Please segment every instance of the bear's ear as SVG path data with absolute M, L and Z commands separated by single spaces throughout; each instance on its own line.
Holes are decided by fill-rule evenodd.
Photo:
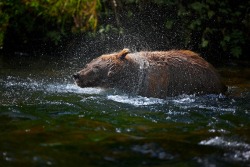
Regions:
M 124 49 L 118 53 L 117 58 L 121 59 L 119 60 L 124 60 L 127 54 L 130 53 L 130 50 L 126 48 Z

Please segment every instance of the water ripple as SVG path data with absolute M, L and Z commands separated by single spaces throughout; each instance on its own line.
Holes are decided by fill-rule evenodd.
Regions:
M 109 95 L 108 94 L 107 99 L 112 100 L 117 102 L 122 103 L 130 104 L 136 106 L 144 106 L 156 104 L 164 104 L 165 102 L 165 100 L 156 98 L 150 98 L 139 96 L 135 97 L 131 97 L 126 95 Z
M 250 145 L 246 143 L 237 141 L 233 141 L 225 138 L 216 136 L 216 137 L 206 140 L 199 142 L 200 145 L 208 145 L 213 146 L 220 147 L 228 149 L 228 150 L 224 155 L 225 158 L 237 161 L 249 161 L 250 159 Z

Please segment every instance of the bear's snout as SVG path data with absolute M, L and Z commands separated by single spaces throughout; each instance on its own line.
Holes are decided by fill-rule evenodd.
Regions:
M 73 78 L 76 80 L 80 78 L 80 74 L 79 73 L 75 73 L 74 75 L 73 73 Z

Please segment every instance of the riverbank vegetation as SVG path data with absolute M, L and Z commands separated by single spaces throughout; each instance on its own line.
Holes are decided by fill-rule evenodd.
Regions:
M 180 49 L 191 49 L 203 53 L 211 57 L 221 57 L 223 58 L 232 57 L 240 59 L 249 59 L 247 56 L 248 47 L 250 40 L 250 1 L 222 0 L 224 1 L 208 0 L 204 1 L 188 0 L 111 0 L 6 0 L 0 2 L 0 47 L 4 50 L 10 51 L 31 48 L 30 46 L 56 46 L 61 45 L 70 39 L 81 36 L 96 40 L 103 36 L 137 36 L 137 39 L 142 41 L 142 44 L 146 44 L 148 49 L 155 50 Z

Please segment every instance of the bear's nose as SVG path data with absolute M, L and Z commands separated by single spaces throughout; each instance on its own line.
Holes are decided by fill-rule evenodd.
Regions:
M 75 80 L 80 78 L 78 77 L 80 76 L 79 73 L 74 74 L 73 76 Z

